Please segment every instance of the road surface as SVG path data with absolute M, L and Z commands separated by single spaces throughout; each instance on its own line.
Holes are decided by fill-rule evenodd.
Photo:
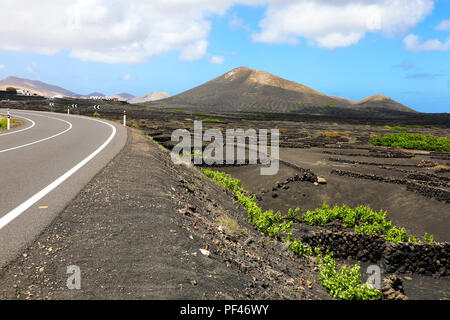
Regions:
M 24 246 L 30 243 L 79 192 L 125 145 L 127 134 L 126 128 L 117 123 L 80 116 L 43 112 L 11 110 L 11 118 L 21 118 L 25 124 L 21 127 L 11 131 L 0 133 L 0 267 L 16 256 Z M 0 115 L 6 115 L 6 109 L 0 109 Z

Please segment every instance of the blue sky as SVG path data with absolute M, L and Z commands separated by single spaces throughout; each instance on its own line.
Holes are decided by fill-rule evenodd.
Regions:
M 253 0 L 228 2 L 222 1 L 189 0 L 168 6 L 157 1 L 121 1 L 121 10 L 111 7 L 110 2 L 99 0 L 61 1 L 57 15 L 61 15 L 61 21 L 51 10 L 55 2 L 45 0 L 26 21 L 18 8 L 24 8 L 13 1 L 9 10 L 7 3 L 0 14 L 0 21 L 8 20 L 7 37 L 0 46 L 0 79 L 11 75 L 52 83 L 81 94 L 99 91 L 109 95 L 124 92 L 139 95 L 155 91 L 167 91 L 173 95 L 201 84 L 234 68 L 243 66 L 266 71 L 311 87 L 326 94 L 358 100 L 374 94 L 382 94 L 422 112 L 450 112 L 450 0 L 394 0 L 339 1 L 333 4 L 326 0 L 273 1 Z M 66 21 L 72 17 L 75 25 L 65 31 Z M 49 16 L 48 23 L 43 23 L 41 18 Z

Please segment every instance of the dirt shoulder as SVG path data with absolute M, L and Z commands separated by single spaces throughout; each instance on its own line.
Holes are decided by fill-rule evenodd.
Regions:
M 236 204 L 231 195 L 203 176 L 198 169 L 174 165 L 170 159 L 170 155 L 135 130 L 131 130 L 125 147 L 82 191 L 71 203 L 20 256 L 0 271 L 0 299 L 329 299 L 328 295 L 321 285 L 314 270 L 316 264 L 312 258 L 296 256 L 282 244 L 264 236 L 248 224 L 245 210 Z M 79 266 L 81 271 L 81 290 L 69 290 L 66 285 L 68 277 L 67 267 L 71 265 Z M 199 249 L 208 249 L 209 256 L 204 255 Z

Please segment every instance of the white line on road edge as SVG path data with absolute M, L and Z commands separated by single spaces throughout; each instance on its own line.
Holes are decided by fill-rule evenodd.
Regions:
M 44 116 L 42 115 L 37 115 L 40 116 L 64 122 L 68 124 L 69 124 L 69 128 L 59 133 L 46 138 L 42 139 L 26 144 L 10 148 L 2 150 L 0 150 L 0 153 L 2 153 L 18 149 L 32 145 L 51 139 L 63 134 L 71 130 L 73 126 L 72 125 L 70 122 L 57 118 Z
M 14 117 L 21 118 L 31 122 L 32 124 L 32 125 L 23 129 L 13 131 L 8 133 L 4 133 L 0 134 L 0 137 L 17 133 L 25 131 L 30 129 L 34 127 L 35 126 L 35 122 L 32 120 L 25 117 L 17 116 L 19 115 L 14 115 Z
M 116 134 L 117 130 L 114 126 L 106 122 L 95 119 L 86 118 L 91 120 L 100 122 L 109 126 L 113 129 L 113 131 L 105 143 L 103 143 L 100 147 L 70 170 L 33 196 L 1 218 L 0 219 L 0 230 L 20 215 L 26 210 L 49 193 L 56 188 L 67 179 L 81 168 L 87 163 L 100 153 L 112 140 Z

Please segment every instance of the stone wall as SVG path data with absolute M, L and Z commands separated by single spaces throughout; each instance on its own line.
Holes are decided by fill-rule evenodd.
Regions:
M 302 237 L 302 241 L 313 248 L 317 246 L 333 252 L 334 256 L 338 258 L 349 259 L 378 264 L 382 265 L 387 273 L 417 273 L 429 276 L 445 276 L 450 275 L 450 243 L 403 243 L 395 244 L 385 241 L 384 237 L 379 235 L 367 235 L 344 231 L 336 231 L 320 230 L 307 234 Z
M 302 241 L 308 244 L 313 248 L 317 246 L 333 252 L 334 256 L 338 258 L 358 260 L 364 262 L 373 262 L 375 263 L 381 260 L 384 251 L 386 247 L 384 237 L 376 235 L 367 235 L 342 231 L 319 231 L 302 237 Z
M 435 243 L 431 244 L 425 243 L 402 243 L 389 245 L 384 252 L 382 262 L 387 272 L 392 273 L 396 272 L 401 273 L 409 272 L 422 274 L 431 276 L 432 275 L 446 276 L 450 274 L 450 263 L 449 259 L 450 249 L 450 243 L 446 242 L 447 243 Z

